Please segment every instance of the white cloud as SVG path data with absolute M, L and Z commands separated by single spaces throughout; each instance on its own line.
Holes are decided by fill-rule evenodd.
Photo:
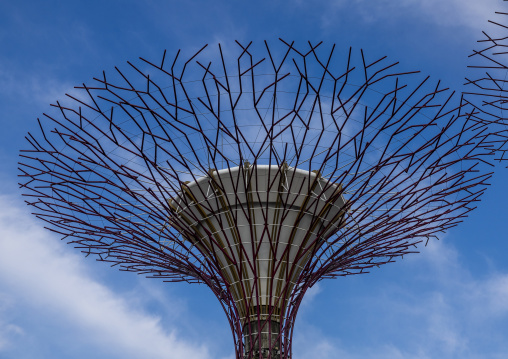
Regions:
M 371 22 L 380 20 L 385 21 L 395 18 L 402 17 L 411 17 L 415 16 L 422 17 L 441 26 L 460 26 L 474 29 L 475 30 L 487 28 L 487 20 L 495 17 L 495 11 L 500 11 L 504 8 L 501 0 L 406 0 L 402 1 L 398 0 L 378 0 L 374 1 L 366 0 L 330 0 L 329 3 L 334 12 L 326 11 L 322 18 L 324 25 L 329 25 L 336 20 L 334 13 L 345 9 L 354 9 L 364 21 Z
M 106 357 L 137 358 L 209 358 L 208 351 L 203 345 L 186 341 L 179 337 L 176 328 L 164 328 L 158 317 L 149 314 L 137 308 L 127 299 L 109 289 L 103 284 L 95 280 L 79 255 L 69 252 L 67 248 L 22 209 L 18 208 L 17 201 L 5 196 L 0 196 L 0 300 L 0 310 L 2 318 L 17 305 L 28 316 L 32 316 L 31 320 L 52 318 L 53 323 L 48 323 L 48 327 L 56 325 L 69 332 L 76 332 L 72 336 L 78 344 L 95 348 L 100 353 L 110 350 L 115 353 Z M 31 334 L 32 328 L 26 328 L 8 316 L 6 321 L 0 321 L 0 354 L 3 350 L 11 349 L 16 335 Z M 15 348 L 15 351 L 23 352 L 23 348 Z
M 505 340 L 508 318 L 508 273 L 490 272 L 487 277 L 480 277 L 469 270 L 467 265 L 462 262 L 461 253 L 444 241 L 431 241 L 421 254 L 405 257 L 404 263 L 398 263 L 400 275 L 398 279 L 391 277 L 385 282 L 378 276 L 381 281 L 359 298 L 350 293 L 351 300 L 342 303 L 350 303 L 358 308 L 338 308 L 337 314 L 329 308 L 329 315 L 343 327 L 343 321 L 353 318 L 346 312 L 358 313 L 359 324 L 352 321 L 351 330 L 358 338 L 351 342 L 344 341 L 339 330 L 321 330 L 306 320 L 305 325 L 299 325 L 295 334 L 295 358 L 305 358 L 309 357 L 353 359 L 367 358 L 378 359 L 399 359 L 462 358 L 466 359 L 483 358 L 508 358 L 508 345 Z M 322 291 L 322 296 L 332 296 L 325 287 Z
M 74 86 L 69 83 L 61 82 L 55 79 L 32 73 L 27 73 L 26 71 L 9 68 L 4 64 L 0 64 L 4 69 L 0 71 L 0 94 L 7 98 L 20 99 L 45 105 L 56 102 L 56 100 L 65 100 L 65 92 L 76 94 L 76 90 L 74 90 Z
M 16 325 L 0 321 L 0 353 L 4 350 L 9 348 L 13 339 L 17 339 L 14 337 L 22 336 L 25 334 L 22 328 Z
M 316 296 L 322 292 L 321 284 L 317 283 L 313 286 L 314 287 L 309 288 L 306 293 L 302 302 L 302 307 L 310 305 Z
M 434 0 L 428 0 L 422 1 L 412 0 L 407 2 L 416 7 L 420 7 L 423 12 L 429 16 L 440 25 L 462 25 L 479 29 L 483 28 L 487 25 L 486 20 L 495 17 L 495 11 L 501 9 L 503 5 L 500 0 L 450 0 L 446 1 Z

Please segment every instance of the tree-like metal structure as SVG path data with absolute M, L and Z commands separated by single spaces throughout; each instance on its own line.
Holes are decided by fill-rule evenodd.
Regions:
M 297 312 L 306 291 L 321 279 L 362 273 L 416 250 L 416 245 L 460 223 L 474 207 L 485 189 L 489 175 L 482 164 L 491 153 L 491 138 L 473 106 L 456 100 L 452 92 L 414 72 L 397 71 L 397 64 L 382 58 L 371 62 L 362 51 L 355 53 L 349 48 L 343 53 L 321 44 L 298 47 L 282 40 L 277 46 L 241 44 L 215 50 L 206 46 L 182 61 L 179 51 L 170 62 L 166 53 L 156 62 L 144 60 L 95 79 L 95 86 L 81 86 L 77 94 L 69 95 L 66 103 L 53 104 L 55 111 L 40 121 L 40 134 L 26 136 L 31 148 L 22 152 L 21 175 L 27 201 L 46 225 L 85 253 L 124 269 L 172 281 L 204 283 L 213 291 L 227 315 L 233 334 L 237 358 L 291 358 L 291 337 Z
M 508 118 L 507 114 L 508 104 L 508 12 L 496 12 L 497 17 L 493 20 L 488 20 L 491 26 L 488 32 L 483 31 L 484 37 L 478 41 L 480 48 L 474 50 L 470 57 L 471 64 L 467 67 L 471 69 L 465 84 L 464 98 L 467 103 L 474 104 L 479 120 L 491 122 L 495 126 L 491 126 L 492 130 L 496 129 L 497 140 L 493 146 L 498 154 L 497 159 L 501 161 L 506 161 L 508 130 Z

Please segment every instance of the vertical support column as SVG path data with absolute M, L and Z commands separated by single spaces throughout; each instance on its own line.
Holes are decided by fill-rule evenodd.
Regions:
M 244 347 L 244 358 L 255 359 L 262 358 L 277 359 L 281 358 L 281 348 L 280 341 L 281 343 L 280 331 L 281 323 L 277 321 L 268 319 L 260 321 L 254 320 L 246 324 L 243 329 Z

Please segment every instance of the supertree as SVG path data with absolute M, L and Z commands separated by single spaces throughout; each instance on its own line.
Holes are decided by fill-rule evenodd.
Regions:
M 372 61 L 361 51 L 337 51 L 334 46 L 310 43 L 301 47 L 281 40 L 278 45 L 237 43 L 225 48 L 204 47 L 183 60 L 179 50 L 170 61 L 166 53 L 156 62 L 145 59 L 94 79 L 94 86 L 80 85 L 78 95 L 69 95 L 65 103 L 55 102 L 53 111 L 39 121 L 40 134 L 26 136 L 30 148 L 21 152 L 20 170 L 27 202 L 48 227 L 86 254 L 131 271 L 170 281 L 202 282 L 211 289 L 224 309 L 232 330 L 237 358 L 290 358 L 293 325 L 305 292 L 322 279 L 358 274 L 417 251 L 416 245 L 458 224 L 474 209 L 491 177 L 485 170 L 493 139 L 474 107 L 446 88 L 415 72 L 402 71 L 385 57 Z
M 508 130 L 508 118 L 507 114 L 508 102 L 508 12 L 497 12 L 493 20 L 489 20 L 490 26 L 489 31 L 483 31 L 483 38 L 478 40 L 479 48 L 474 50 L 470 56 L 470 72 L 466 78 L 465 87 L 463 94 L 464 101 L 476 107 L 476 115 L 479 120 L 491 122 L 491 130 L 496 132 L 497 141 L 494 146 L 498 161 L 506 161 Z

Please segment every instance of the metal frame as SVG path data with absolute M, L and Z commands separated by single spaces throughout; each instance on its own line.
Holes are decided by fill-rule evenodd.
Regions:
M 506 115 L 508 98 L 506 85 L 508 81 L 508 49 L 508 23 L 507 19 L 508 13 L 504 12 L 496 12 L 495 20 L 489 20 L 490 26 L 488 31 L 483 31 L 483 38 L 477 41 L 481 48 L 474 50 L 470 57 L 469 73 L 465 83 L 466 89 L 463 93 L 465 102 L 477 108 L 477 116 L 479 120 L 491 122 L 491 130 L 496 141 L 493 142 L 493 149 L 497 154 L 496 159 L 501 162 L 506 160 L 508 133 L 508 124 Z
M 95 86 L 80 86 L 81 94 L 53 105 L 55 110 L 40 121 L 40 134 L 26 136 L 31 148 L 22 151 L 20 169 L 25 199 L 50 229 L 87 254 L 127 271 L 137 272 L 169 281 L 204 282 L 218 298 L 228 318 L 232 330 L 237 358 L 290 358 L 293 325 L 305 292 L 320 280 L 362 273 L 418 250 L 415 245 L 459 224 L 476 206 L 491 176 L 485 169 L 497 140 L 470 101 L 462 101 L 447 89 L 414 71 L 398 70 L 398 64 L 383 58 L 371 60 L 361 51 L 357 53 L 348 48 L 343 53 L 319 43 L 300 46 L 281 40 L 277 45 L 242 43 L 215 51 L 206 46 L 182 61 L 179 50 L 170 62 L 165 50 L 160 62 L 142 59 L 138 64 L 128 63 L 128 68 L 95 79 Z M 256 305 L 256 288 L 243 289 L 243 307 L 251 316 L 247 322 L 234 299 L 232 282 L 221 267 L 220 252 L 239 273 L 248 264 L 256 277 L 255 254 L 237 261 L 227 250 L 243 241 L 225 244 L 240 219 L 238 208 L 240 189 L 257 197 L 263 213 L 268 213 L 272 204 L 260 196 L 278 193 L 277 207 L 282 217 L 288 213 L 298 196 L 283 195 L 288 168 L 308 173 L 308 179 L 296 183 L 309 203 L 301 207 L 318 230 L 296 252 L 302 266 L 296 273 L 287 268 L 287 281 L 276 299 L 285 305 L 263 307 Z M 249 190 L 259 165 L 271 166 L 278 174 L 266 193 Z M 278 239 L 267 228 L 271 219 L 249 217 L 249 204 L 240 210 L 251 228 L 259 224 L 266 229 L 265 241 L 276 247 Z M 205 230 L 206 243 L 197 234 L 196 223 L 209 217 L 222 224 L 213 232 Z M 324 215 L 313 202 L 338 207 L 336 218 L 319 227 Z M 204 218 L 198 218 L 191 210 L 183 217 L 182 208 L 194 205 L 197 193 Z M 220 205 L 228 212 L 228 223 L 213 209 Z M 210 193 L 192 185 L 200 181 L 208 181 Z M 268 332 L 269 348 L 261 344 L 262 331 Z M 271 266 L 271 277 L 281 267 Z M 238 253 L 247 253 L 249 248 L 240 248 Z M 225 176 L 213 176 L 220 169 Z M 253 242 L 250 252 L 257 252 Z

